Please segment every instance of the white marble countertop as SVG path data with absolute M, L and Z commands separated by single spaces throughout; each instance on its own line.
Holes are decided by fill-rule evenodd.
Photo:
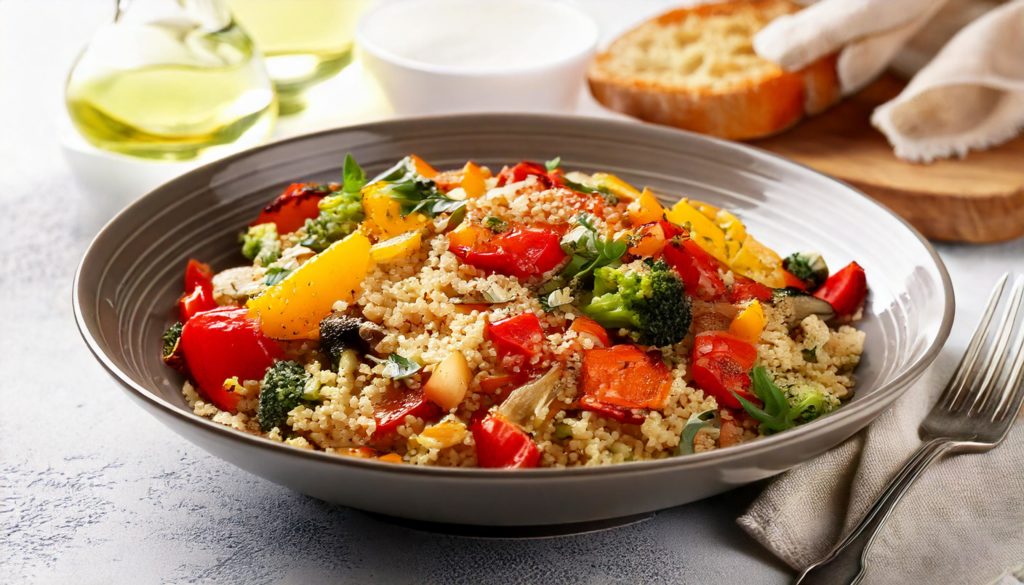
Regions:
M 499 540 L 459 537 L 420 530 L 308 498 L 250 475 L 198 450 L 134 407 L 94 361 L 77 334 L 71 312 L 71 278 L 92 231 L 83 219 L 103 195 L 83 189 L 62 158 L 57 136 L 64 72 L 90 31 L 109 14 L 106 0 L 0 0 L 0 315 L 0 405 L 0 579 L 7 583 L 296 583 L 328 581 L 406 583 L 474 582 L 633 583 L 787 582 L 789 571 L 741 532 L 733 521 L 759 489 L 755 486 L 656 514 L 640 523 L 595 533 L 538 540 Z M 993 246 L 938 246 L 951 272 L 960 306 L 946 362 L 962 348 L 981 301 L 999 272 L 1024 269 L 1024 240 Z M 373 112 L 354 107 L 330 122 L 333 126 Z M 309 118 L 286 123 L 284 131 L 299 131 Z M 605 1 L 594 10 L 609 10 Z

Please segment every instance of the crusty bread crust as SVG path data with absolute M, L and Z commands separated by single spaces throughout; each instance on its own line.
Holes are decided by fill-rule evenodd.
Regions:
M 725 2 L 672 10 L 627 32 L 596 58 L 588 72 L 589 85 L 596 99 L 609 108 L 645 120 L 730 139 L 751 139 L 777 133 L 796 123 L 805 113 L 812 114 L 822 111 L 837 101 L 840 95 L 834 56 L 826 57 L 797 72 L 788 72 L 754 55 L 748 44 L 755 31 L 777 15 L 797 11 L 799 6 L 787 0 L 733 0 Z M 686 65 L 691 71 L 670 71 L 666 74 L 652 73 L 633 63 L 638 57 L 647 61 L 672 57 L 672 64 L 657 63 L 661 67 L 673 67 L 682 55 L 649 55 L 653 36 L 658 35 L 663 39 L 667 33 L 694 43 L 698 48 L 688 51 L 699 63 L 712 62 L 701 69 Z M 695 19 L 707 19 L 717 16 L 734 46 L 713 45 L 700 38 L 702 27 L 693 32 Z M 713 68 L 717 65 L 726 72 L 719 75 Z

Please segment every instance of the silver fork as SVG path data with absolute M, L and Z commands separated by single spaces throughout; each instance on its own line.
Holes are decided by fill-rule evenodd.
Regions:
M 866 556 L 875 536 L 909 488 L 930 464 L 945 454 L 985 452 L 997 446 L 1007 435 L 1024 400 L 1024 312 L 1021 307 L 1024 296 L 1024 276 L 1016 277 L 1010 294 L 1004 294 L 1010 274 L 1004 274 L 993 291 L 986 309 L 959 365 L 943 393 L 920 427 L 919 433 L 924 442 L 887 485 L 863 518 L 826 556 L 804 569 L 795 581 L 797 585 L 817 583 L 859 583 L 863 578 Z M 1000 304 L 1004 307 L 997 325 L 992 324 Z

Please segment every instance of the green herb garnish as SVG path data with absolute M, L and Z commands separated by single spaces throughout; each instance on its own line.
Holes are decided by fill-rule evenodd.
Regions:
M 698 432 L 705 428 L 713 427 L 712 422 L 715 418 L 716 413 L 714 409 L 710 409 L 702 412 L 695 413 L 689 417 L 680 436 L 680 441 L 677 448 L 676 455 L 686 455 L 694 453 L 694 441 Z
M 264 281 L 265 286 L 274 286 L 286 278 L 293 270 L 284 267 L 274 266 L 266 270 Z
M 386 364 L 382 373 L 383 376 L 396 380 L 406 379 L 412 376 L 423 368 L 420 364 L 396 353 L 392 353 L 384 360 L 369 356 L 374 362 Z

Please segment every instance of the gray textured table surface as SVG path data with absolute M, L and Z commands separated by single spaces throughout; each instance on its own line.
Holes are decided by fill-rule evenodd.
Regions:
M 55 126 L 65 68 L 92 26 L 102 19 L 106 2 L 58 1 L 0 0 L 0 247 L 0 496 L 0 580 L 6 583 L 291 583 L 336 581 L 406 583 L 465 582 L 635 583 L 786 582 L 789 572 L 735 527 L 734 519 L 757 492 L 757 486 L 660 513 L 640 523 L 596 533 L 540 540 L 493 540 L 458 537 L 422 531 L 307 498 L 233 468 L 191 446 L 133 406 L 94 361 L 77 335 L 71 314 L 70 288 L 73 271 L 91 235 L 80 219 L 97 201 L 80 189 L 60 154 Z M 999 271 L 1024 268 L 1024 240 L 1003 245 L 980 247 L 941 246 L 961 300 L 981 299 Z M 963 347 L 965 311 L 958 319 L 952 344 Z

